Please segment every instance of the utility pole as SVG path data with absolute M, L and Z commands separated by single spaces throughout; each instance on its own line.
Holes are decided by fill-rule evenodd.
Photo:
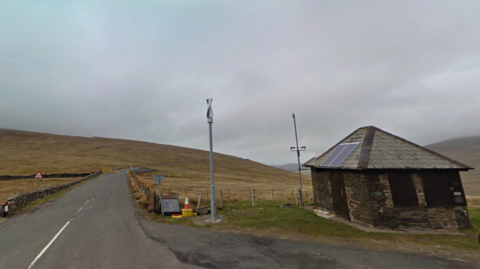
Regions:
M 213 145 L 212 132 L 213 116 L 213 112 L 212 105 L 213 99 L 211 98 L 206 100 L 208 105 L 207 116 L 209 127 L 210 152 L 210 163 L 211 185 L 211 221 L 216 221 L 216 211 L 215 192 L 214 180 L 213 159 Z
M 296 142 L 296 147 L 291 147 L 291 151 L 297 151 L 298 163 L 299 178 L 300 184 L 300 198 L 302 207 L 304 207 L 303 191 L 302 187 L 301 170 L 300 155 L 300 151 L 305 151 L 307 147 L 303 146 L 300 148 L 299 149 L 298 142 L 297 132 L 296 125 L 296 121 L 295 114 L 296 113 L 292 112 L 292 116 L 294 121 L 295 134 Z

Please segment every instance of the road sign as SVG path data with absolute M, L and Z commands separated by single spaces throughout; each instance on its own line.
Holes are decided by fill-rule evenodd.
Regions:
M 153 175 L 153 178 L 155 182 L 159 185 L 160 185 L 164 177 L 164 175 Z
M 181 212 L 178 199 L 178 196 L 163 196 L 161 202 L 162 208 L 162 212 L 167 213 L 179 213 Z
M 42 179 L 43 177 L 40 171 L 39 170 L 34 178 L 37 179 Z

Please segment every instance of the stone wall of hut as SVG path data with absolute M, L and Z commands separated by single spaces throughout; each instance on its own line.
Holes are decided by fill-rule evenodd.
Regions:
M 428 207 L 423 190 L 421 174 L 413 171 L 411 173 L 418 199 L 418 206 L 395 206 L 393 200 L 387 173 L 383 171 L 367 171 L 343 170 L 343 177 L 345 184 L 345 190 L 349 214 L 351 221 L 373 227 L 395 229 L 395 230 L 418 229 L 435 229 L 456 230 L 460 228 L 472 228 L 466 210 L 466 206 L 445 206 Z M 314 192 L 315 204 L 321 209 L 334 213 L 329 177 L 331 171 L 314 168 L 312 168 L 312 181 Z

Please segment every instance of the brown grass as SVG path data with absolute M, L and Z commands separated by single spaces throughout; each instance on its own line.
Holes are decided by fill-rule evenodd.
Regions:
M 23 180 L 4 180 L 0 181 L 0 202 L 5 200 L 12 195 L 30 191 L 37 191 L 37 179 L 25 179 Z M 39 187 L 40 189 L 59 185 L 65 183 L 77 180 L 78 178 L 51 178 L 47 179 L 39 179 Z
M 17 131 L 3 130 L 0 139 L 0 152 L 4 153 L 0 165 L 0 174 L 35 174 L 39 169 L 42 173 L 83 172 L 97 171 L 105 167 L 117 167 L 142 166 L 152 164 L 152 168 L 159 170 L 159 175 L 165 171 L 166 177 L 162 185 L 164 189 L 177 194 L 187 190 L 194 196 L 201 192 L 205 195 L 208 191 L 210 184 L 209 151 L 174 146 L 127 140 L 65 136 Z M 291 189 L 299 188 L 298 173 L 286 171 L 249 160 L 227 155 L 214 153 L 215 182 L 217 193 L 222 189 L 225 199 L 230 188 L 231 199 L 248 199 L 248 190 L 256 188 L 257 199 L 271 199 L 271 189 L 274 190 L 275 199 L 286 199 L 291 196 Z M 307 174 L 302 174 L 304 191 L 311 197 L 312 191 L 311 177 Z M 141 178 L 157 189 L 151 175 L 147 174 Z M 179 164 L 163 165 L 158 165 L 166 162 Z
M 474 208 L 480 207 L 480 197 L 476 196 L 467 196 L 466 199 L 467 197 L 467 202 L 469 207 L 476 207 Z
M 292 189 L 299 189 L 299 179 L 298 174 L 294 172 L 290 172 L 266 166 L 247 160 L 237 158 L 230 160 L 226 160 L 214 162 L 214 176 L 216 192 L 216 198 L 220 199 L 220 191 L 222 191 L 223 199 L 227 201 L 229 191 L 231 200 L 250 200 L 251 190 L 255 188 L 256 200 L 280 200 L 287 201 L 292 199 Z M 158 192 L 158 188 L 152 177 L 153 174 L 165 174 L 161 187 L 164 195 L 179 195 L 182 199 L 186 190 L 189 194 L 190 203 L 198 201 L 199 194 L 202 193 L 202 200 L 208 203 L 210 188 L 210 171 L 209 162 L 203 162 L 187 163 L 155 166 L 149 167 L 160 171 L 157 173 L 144 173 L 136 174 L 139 180 L 154 190 Z M 302 182 L 305 200 L 313 194 L 312 187 L 311 176 L 306 175 L 302 175 Z M 272 197 L 272 191 L 273 189 L 274 197 Z
M 209 156 L 208 151 L 194 149 L 175 146 L 136 141 L 93 137 L 93 138 L 84 137 L 66 136 L 48 134 L 6 130 L 0 130 L 0 152 L 2 152 L 2 162 L 0 162 L 0 174 L 7 175 L 18 175 L 33 174 L 40 170 L 43 174 L 58 173 L 73 173 L 98 171 L 102 168 L 117 168 L 179 162 L 184 163 L 192 163 L 205 162 L 208 168 Z M 298 179 L 298 174 L 271 167 L 255 162 L 232 156 L 215 153 L 214 158 L 215 163 L 229 161 L 232 169 L 236 171 L 236 162 L 242 162 L 242 168 L 249 164 L 251 173 L 272 173 L 276 176 L 286 177 L 292 180 Z

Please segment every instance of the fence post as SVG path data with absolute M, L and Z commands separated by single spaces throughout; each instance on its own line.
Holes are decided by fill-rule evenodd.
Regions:
M 197 210 L 200 206 L 202 197 L 202 193 L 200 193 L 197 205 Z
M 230 189 L 228 189 L 228 199 L 230 202 Z
M 222 190 L 220 190 L 220 202 L 221 208 L 223 211 L 223 197 Z
M 302 196 L 303 194 L 301 190 L 299 189 L 298 188 L 298 193 L 299 205 L 302 204 L 302 201 L 301 201 L 303 197 Z
M 294 198 L 294 192 L 292 188 L 291 193 L 292 197 L 292 201 L 296 200 Z
M 252 202 L 252 207 L 255 207 L 255 189 L 253 189 Z
M 295 191 L 295 196 L 296 204 L 298 207 L 299 204 L 298 193 L 299 192 Z
M 153 210 L 156 215 L 157 213 L 157 208 L 156 197 L 156 193 L 157 192 L 153 191 Z
M 272 199 L 273 201 L 274 199 L 274 193 L 273 189 L 271 189 Z

